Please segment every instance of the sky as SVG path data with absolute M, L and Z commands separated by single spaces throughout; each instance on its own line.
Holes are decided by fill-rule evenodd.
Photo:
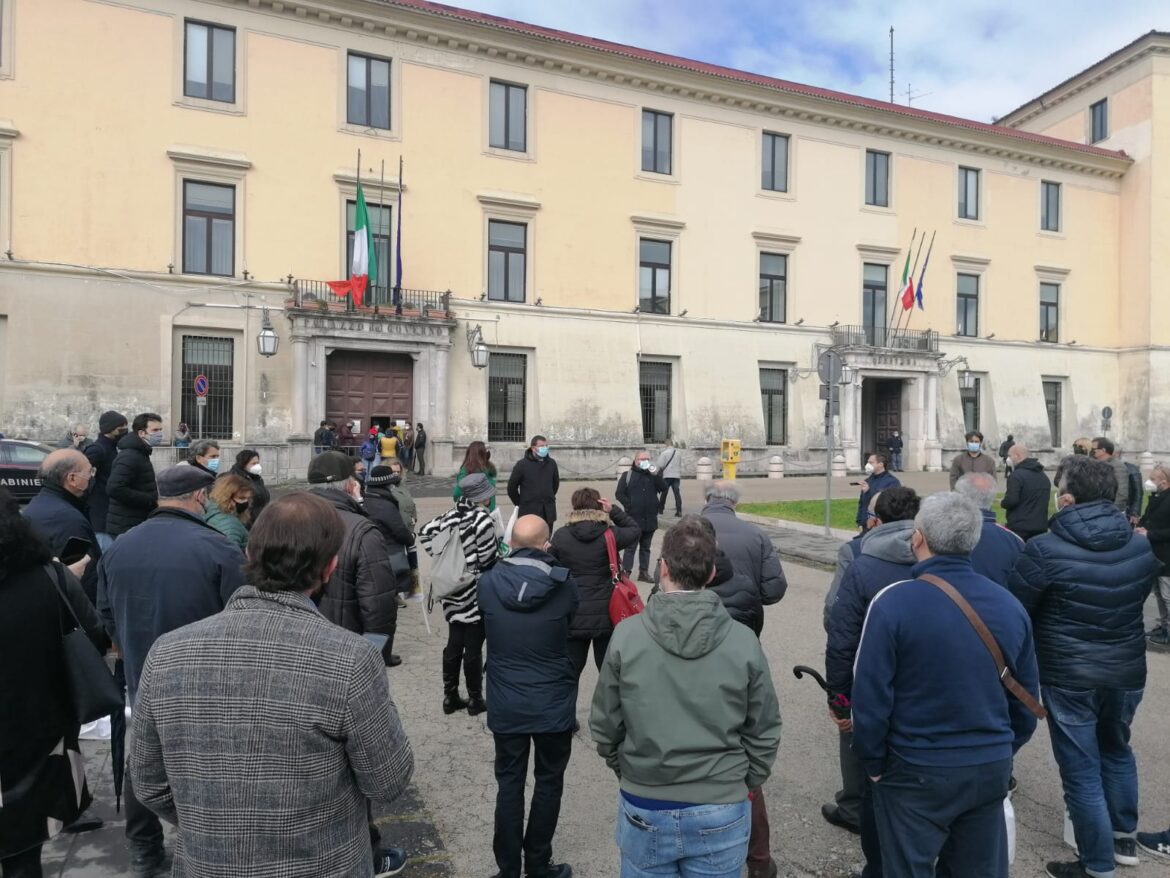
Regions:
M 883 100 L 889 98 L 889 27 L 895 27 L 895 85 L 898 103 L 905 104 L 907 86 L 916 94 L 912 106 L 983 121 L 1002 116 L 1152 29 L 1170 30 L 1170 4 L 1163 0 L 1127 0 L 1106 4 L 1084 0 L 899 0 L 890 3 L 879 0 L 445 0 L 452 5 L 758 73 Z

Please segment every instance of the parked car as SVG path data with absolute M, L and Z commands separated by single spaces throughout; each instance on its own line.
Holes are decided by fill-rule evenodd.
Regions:
M 38 471 L 45 457 L 55 449 L 47 445 L 29 441 L 6 439 L 0 439 L 0 484 L 8 489 L 19 502 L 26 503 L 40 491 L 41 481 L 38 476 Z

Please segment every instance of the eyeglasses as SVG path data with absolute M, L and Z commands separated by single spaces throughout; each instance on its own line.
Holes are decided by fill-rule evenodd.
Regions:
M 88 470 L 76 470 L 70 474 L 80 478 L 84 478 L 87 480 L 92 479 L 96 474 L 96 467 L 92 467 Z

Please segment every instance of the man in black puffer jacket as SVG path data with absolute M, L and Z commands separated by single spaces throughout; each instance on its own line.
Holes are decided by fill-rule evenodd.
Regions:
M 591 642 L 596 666 L 600 669 L 614 628 L 609 616 L 609 604 L 613 588 L 604 533 L 612 526 L 618 550 L 635 545 L 641 533 L 640 527 L 621 507 L 613 505 L 593 488 L 580 488 L 572 496 L 572 511 L 567 525 L 557 530 L 551 541 L 549 551 L 561 565 L 570 569 L 576 584 L 579 605 L 570 622 L 568 648 L 578 679 L 586 664 Z
M 1148 634 L 1147 641 L 1149 646 L 1156 651 L 1170 651 L 1170 468 L 1161 464 L 1152 470 L 1149 479 L 1143 487 L 1151 491 L 1137 531 L 1149 539 L 1152 549 L 1162 565 L 1155 591 L 1156 602 L 1158 609 L 1158 622 Z
M 1131 723 L 1142 697 L 1147 672 L 1142 607 L 1161 568 L 1146 537 L 1133 532 L 1124 512 L 1114 505 L 1117 492 L 1116 476 L 1110 464 L 1076 456 L 1066 461 L 1060 480 L 1059 512 L 1051 519 L 1051 532 L 1028 541 L 1007 585 L 1032 616 L 1043 700 L 1048 709 L 1048 723 L 1081 862 L 1049 864 L 1049 875 L 1098 874 L 1113 874 L 1115 862 L 1135 866 L 1138 792 L 1136 764 L 1129 744 Z
M 649 570 L 651 543 L 658 526 L 658 496 L 667 490 L 665 483 L 650 459 L 649 453 L 643 450 L 636 453 L 634 461 L 629 471 L 621 475 L 616 488 L 616 498 L 641 528 L 641 535 L 637 546 L 639 562 L 638 581 L 653 583 Z M 631 572 L 635 549 L 632 544 L 623 553 L 623 565 L 627 572 Z
M 538 435 L 533 437 L 525 455 L 514 465 L 508 481 L 507 492 L 510 500 L 517 509 L 520 516 L 531 514 L 543 517 L 551 529 L 556 521 L 556 494 L 559 489 L 559 469 L 555 460 L 550 457 L 547 440 L 544 436 Z
M 1008 450 L 1011 472 L 1007 479 L 1006 492 L 1000 504 L 1007 512 L 1006 520 L 1007 528 L 1025 541 L 1048 530 L 1049 498 L 1052 485 L 1040 462 L 1031 455 L 1027 447 L 1017 443 Z
M 109 503 L 107 515 L 107 526 L 109 535 L 116 537 L 143 522 L 158 505 L 158 494 L 155 472 L 150 459 L 153 448 L 161 444 L 163 438 L 161 416 L 154 413 L 143 413 L 135 417 L 130 431 L 118 443 L 118 453 L 113 462 L 107 484 Z
M 414 542 L 414 536 L 403 518 L 397 501 L 392 492 L 392 487 L 401 483 L 401 477 L 388 466 L 377 466 L 372 469 L 366 482 L 364 493 L 363 508 L 369 518 L 382 534 L 387 551 L 391 555 L 398 554 L 404 563 L 408 563 L 408 551 Z M 411 579 L 408 571 L 397 578 L 398 590 L 409 590 Z

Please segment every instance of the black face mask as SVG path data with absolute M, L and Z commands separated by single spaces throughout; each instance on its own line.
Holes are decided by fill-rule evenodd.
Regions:
M 241 516 L 247 511 L 250 506 L 250 502 L 237 502 L 233 505 L 235 506 L 235 511 L 237 516 Z

